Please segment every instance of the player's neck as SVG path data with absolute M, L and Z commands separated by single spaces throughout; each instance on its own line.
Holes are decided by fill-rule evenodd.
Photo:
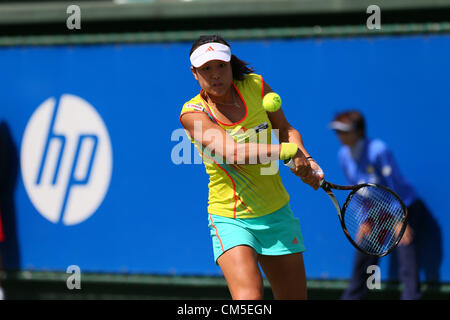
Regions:
M 236 102 L 236 98 L 234 93 L 232 92 L 234 91 L 232 87 L 230 87 L 230 89 L 222 96 L 215 96 L 208 94 L 205 90 L 206 99 L 207 97 L 207 102 L 210 104 L 226 106 L 239 106 Z

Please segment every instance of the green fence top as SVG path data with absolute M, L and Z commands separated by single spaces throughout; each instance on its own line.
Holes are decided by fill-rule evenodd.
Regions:
M 112 44 L 167 42 L 181 42 L 185 41 L 190 42 L 198 38 L 199 35 L 217 33 L 229 40 L 293 38 L 321 38 L 328 37 L 383 36 L 402 35 L 425 34 L 435 34 L 450 33 L 450 20 L 449 22 L 429 23 L 396 24 L 382 25 L 380 29 L 369 30 L 365 25 L 327 26 L 302 27 L 282 28 L 268 28 L 221 30 L 215 29 L 207 30 L 185 31 L 145 32 L 123 33 L 79 34 L 75 31 L 72 33 L 60 35 L 16 36 L 6 36 L 0 37 L 0 46 L 34 46 L 67 45 Z
M 323 14 L 365 12 L 370 5 L 377 4 L 382 11 L 421 10 L 450 9 L 450 0 L 379 0 L 375 2 L 371 0 L 207 0 L 179 1 L 171 0 L 135 1 L 115 0 L 117 1 L 70 1 L 52 2 L 38 1 L 25 3 L 17 2 L 0 4 L 0 25 L 48 23 L 64 23 L 67 18 L 67 8 L 71 5 L 78 5 L 81 11 L 83 21 L 99 21 L 158 19 L 175 19 L 179 18 L 256 16 L 265 15 L 270 16 L 300 14 Z

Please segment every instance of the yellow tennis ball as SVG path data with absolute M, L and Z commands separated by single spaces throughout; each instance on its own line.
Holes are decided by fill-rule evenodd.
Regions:
M 280 97 L 277 93 L 273 92 L 270 92 L 265 95 L 263 99 L 263 105 L 264 109 L 268 112 L 274 112 L 280 109 L 281 105 L 281 101 L 282 102 Z

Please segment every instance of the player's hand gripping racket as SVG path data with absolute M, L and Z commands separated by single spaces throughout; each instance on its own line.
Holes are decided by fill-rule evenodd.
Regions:
M 391 252 L 399 243 L 403 235 L 407 225 L 407 211 L 404 204 L 397 194 L 388 188 L 377 184 L 369 183 L 360 184 L 352 186 L 344 186 L 338 185 L 322 180 L 320 186 L 328 195 L 332 201 L 337 211 L 343 231 L 348 239 L 357 249 L 366 254 L 380 257 L 385 256 Z M 331 189 L 351 191 L 344 204 L 341 208 L 334 194 Z M 284 164 L 291 168 L 296 168 L 292 159 Z

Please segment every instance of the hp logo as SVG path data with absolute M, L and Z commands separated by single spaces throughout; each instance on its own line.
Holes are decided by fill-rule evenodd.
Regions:
M 61 96 L 59 103 L 53 98 L 49 98 L 38 107 L 31 117 L 24 132 L 21 148 L 21 171 L 26 191 L 32 203 L 40 214 L 53 223 L 61 222 L 65 225 L 74 225 L 82 222 L 88 218 L 95 212 L 102 202 L 110 184 L 112 169 L 112 147 L 107 129 L 102 119 L 95 109 L 86 101 L 74 95 L 65 94 Z

